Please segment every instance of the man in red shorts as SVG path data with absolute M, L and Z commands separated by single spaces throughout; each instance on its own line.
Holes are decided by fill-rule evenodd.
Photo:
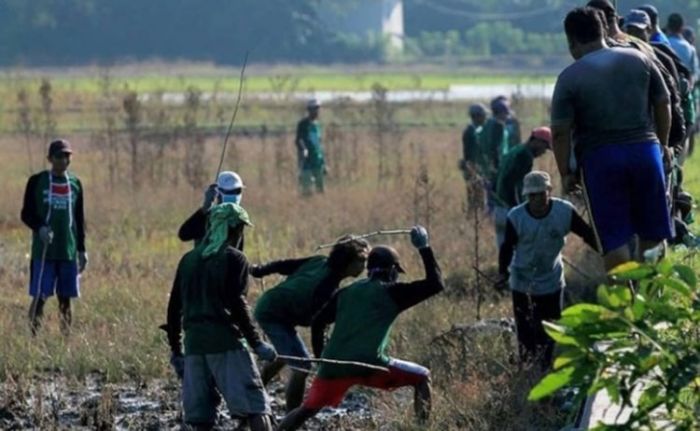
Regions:
M 341 364 L 323 362 L 302 406 L 290 412 L 283 420 L 277 430 L 295 430 L 326 406 L 337 406 L 351 386 L 360 385 L 389 390 L 412 385 L 415 390 L 415 412 L 419 421 L 426 421 L 429 417 L 431 398 L 429 369 L 419 365 L 389 357 L 386 352 L 392 325 L 400 313 L 442 291 L 444 287 L 440 269 L 428 243 L 428 233 L 422 226 L 415 226 L 411 232 L 411 242 L 418 249 L 424 264 L 426 275 L 424 279 L 408 283 L 397 282 L 398 275 L 404 271 L 400 264 L 398 254 L 392 247 L 380 246 L 372 248 L 367 261 L 368 277 L 338 291 L 315 318 L 312 327 L 312 344 L 317 357 L 322 350 L 322 359 L 345 362 Z M 333 321 L 335 325 L 327 346 L 323 349 L 323 338 L 325 327 Z M 358 362 L 372 367 L 347 364 Z

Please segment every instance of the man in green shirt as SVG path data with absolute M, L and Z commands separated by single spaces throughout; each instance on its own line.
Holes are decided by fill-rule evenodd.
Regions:
M 505 234 L 506 216 L 509 210 L 522 202 L 522 195 L 523 179 L 532 169 L 534 159 L 540 157 L 551 147 L 552 136 L 549 127 L 539 127 L 533 129 L 527 142 L 516 146 L 509 151 L 502 159 L 499 167 L 496 184 L 496 203 L 494 209 L 494 219 L 497 241 L 497 246 L 501 246 Z
M 262 341 L 252 321 L 246 299 L 249 267 L 245 255 L 234 247 L 239 243 L 245 225 L 251 225 L 247 212 L 236 203 L 224 203 L 215 206 L 209 211 L 206 234 L 202 242 L 184 256 L 179 263 L 168 306 L 166 329 L 171 350 L 171 363 L 179 377 L 183 379 L 183 405 L 185 422 L 199 431 L 212 429 L 215 423 L 217 406 L 222 396 L 232 416 L 248 421 L 253 431 L 271 431 L 270 403 L 265 392 L 257 367 L 249 352 L 251 348 L 261 360 L 275 361 L 276 353 L 273 347 Z M 179 336 L 184 328 L 184 357 Z
M 280 355 L 308 358 L 309 354 L 307 348 L 297 332 L 296 327 L 310 327 L 313 318 L 337 290 L 343 279 L 360 275 L 364 269 L 370 247 L 367 241 L 350 237 L 344 237 L 339 239 L 328 256 L 313 256 L 305 258 L 276 261 L 265 265 L 252 267 L 250 272 L 253 277 L 261 277 L 275 273 L 288 276 L 285 280 L 273 288 L 265 292 L 257 301 L 254 314 L 260 326 Z M 262 377 L 265 385 L 287 364 L 293 368 L 286 390 L 286 407 L 288 411 L 297 407 L 302 403 L 306 380 L 310 363 L 302 361 L 286 361 L 278 360 L 263 368 Z
M 480 136 L 487 118 L 487 112 L 486 107 L 482 104 L 474 104 L 469 107 L 469 114 L 471 122 L 464 130 L 462 136 L 462 151 L 463 157 L 460 161 L 460 170 L 462 170 L 464 178 L 468 181 L 473 179 L 475 172 L 483 176 L 488 169 L 485 165 L 485 161 L 483 151 L 481 144 Z
M 59 303 L 61 331 L 68 336 L 72 320 L 71 299 L 79 297 L 79 275 L 85 268 L 88 260 L 85 245 L 85 223 L 83 199 L 83 188 L 79 179 L 67 170 L 71 162 L 72 148 L 67 140 L 55 140 L 49 145 L 48 158 L 52 169 L 35 174 L 30 177 L 25 190 L 21 219 L 33 232 L 32 241 L 29 294 L 33 297 L 29 312 L 29 316 L 32 333 L 35 335 L 40 325 L 46 298 L 56 293 Z
M 324 177 L 326 173 L 325 159 L 322 144 L 322 130 L 318 119 L 320 111 L 320 102 L 316 99 L 311 99 L 307 104 L 307 109 L 308 115 L 298 122 L 295 143 L 297 150 L 300 173 L 299 179 L 303 196 L 308 196 L 312 194 L 312 186 L 315 185 L 316 190 L 319 194 L 324 192 Z
M 404 272 L 397 252 L 389 246 L 379 246 L 372 248 L 367 263 L 368 277 L 338 291 L 314 319 L 312 326 L 312 338 L 315 354 L 327 360 L 346 362 L 342 364 L 325 362 L 321 364 L 303 405 L 289 413 L 282 421 L 278 431 L 297 430 L 307 420 L 315 415 L 325 406 L 338 406 L 350 386 L 360 385 L 389 390 L 405 386 L 413 386 L 415 390 L 415 411 L 419 421 L 426 421 L 429 415 L 431 398 L 429 370 L 417 364 L 388 357 L 386 351 L 392 326 L 399 314 L 442 291 L 444 287 L 440 269 L 428 243 L 428 233 L 422 226 L 415 226 L 411 232 L 411 242 L 419 250 L 424 266 L 426 275 L 424 279 L 409 283 L 397 282 L 399 274 Z M 327 346 L 323 349 L 324 328 L 334 321 L 335 325 Z M 372 366 L 385 368 L 380 371 L 367 367 L 349 364 L 347 362 L 358 362 Z

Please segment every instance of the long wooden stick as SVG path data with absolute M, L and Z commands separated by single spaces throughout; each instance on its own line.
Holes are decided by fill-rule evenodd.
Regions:
M 410 234 L 411 229 L 392 229 L 390 230 L 379 230 L 377 231 L 359 235 L 352 235 L 348 238 L 338 241 L 332 243 L 324 244 L 317 246 L 316 251 L 323 249 L 332 247 L 338 244 L 343 244 L 358 239 L 363 239 L 381 235 L 399 235 Z
M 241 70 L 239 80 L 239 85 L 236 103 L 231 120 L 229 124 L 223 145 L 220 160 L 214 180 L 216 182 L 221 171 L 222 167 L 225 157 L 228 141 L 231 134 L 240 105 L 242 95 L 244 75 L 248 60 L 249 52 L 247 51 L 245 55 L 243 64 Z
M 297 361 L 301 362 L 322 363 L 332 364 L 339 365 L 346 365 L 357 366 L 375 370 L 379 371 L 388 372 L 389 370 L 388 368 L 380 366 L 353 361 L 335 360 L 331 359 L 319 358 L 311 358 L 299 357 L 284 355 L 278 355 L 277 358 L 284 360 Z

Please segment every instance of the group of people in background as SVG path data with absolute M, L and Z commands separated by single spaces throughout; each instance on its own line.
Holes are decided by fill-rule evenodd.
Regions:
M 697 242 L 687 226 L 692 220 L 692 198 L 682 187 L 682 162 L 693 152 L 699 68 L 693 33 L 678 13 L 669 15 L 664 33 L 659 28 L 659 13 L 652 5 L 641 5 L 621 17 L 609 0 L 592 0 L 568 13 L 563 25 L 574 62 L 559 74 L 552 99 L 550 126 L 535 127 L 522 142 L 519 123 L 506 96 L 468 107 L 471 122 L 462 135 L 463 157 L 459 165 L 472 193 L 485 197 L 479 205 L 493 217 L 498 248 L 498 288 L 511 290 L 521 360 L 547 369 L 552 363 L 554 343 L 543 330 L 542 321 L 560 318 L 565 281 L 562 251 L 567 235 L 572 232 L 603 256 L 606 271 L 631 260 L 641 260 L 668 242 L 694 246 Z M 168 305 L 166 330 L 171 350 L 171 364 L 182 381 L 184 420 L 197 429 L 212 429 L 221 397 L 234 416 L 247 419 L 252 430 L 272 430 L 270 401 L 264 387 L 287 365 L 292 371 L 286 390 L 287 415 L 276 429 L 293 431 L 326 406 L 338 405 L 350 386 L 361 385 L 384 389 L 409 386 L 415 389 L 416 418 L 427 421 L 431 403 L 429 371 L 420 365 L 390 357 L 386 352 L 392 326 L 399 314 L 444 290 L 444 283 L 425 228 L 414 226 L 409 237 L 423 260 L 425 277 L 413 282 L 398 281 L 404 270 L 395 249 L 350 236 L 339 238 L 328 256 L 316 255 L 251 265 L 244 253 L 244 231 L 254 224 L 241 202 L 245 186 L 239 174 L 225 170 L 205 192 L 202 205 L 183 223 L 178 234 L 182 241 L 194 241 L 194 247 L 179 262 Z M 32 176 L 27 183 L 21 219 L 33 232 L 29 290 L 32 300 L 28 314 L 33 335 L 39 329 L 46 298 L 57 294 L 63 333 L 70 332 L 72 299 L 79 296 L 79 274 L 87 267 L 83 189 L 80 180 L 68 170 L 73 150 L 66 140 L 56 140 L 48 146 L 50 169 Z M 301 193 L 305 196 L 324 191 L 325 162 L 319 121 L 320 103 L 314 99 L 307 103 L 308 115 L 298 123 L 295 140 Z M 534 160 L 551 150 L 554 154 L 563 194 L 582 193 L 590 221 L 586 221 L 569 200 L 554 197 L 550 173 L 533 169 Z M 250 276 L 258 278 L 279 274 L 286 278 L 259 298 L 252 313 L 246 299 Z M 297 331 L 301 327 L 311 327 L 313 357 Z M 315 361 L 321 362 L 308 392 L 305 383 Z M 265 362 L 261 374 L 249 351 Z M 331 323 L 335 327 L 326 343 L 325 331 Z M 340 290 L 343 280 L 353 281 Z
M 621 17 L 609 0 L 591 0 L 585 7 L 573 9 L 566 17 L 564 25 L 570 52 L 575 61 L 558 76 L 552 101 L 550 127 L 535 127 L 524 143 L 510 139 L 518 122 L 505 96 L 492 99 L 489 114 L 484 104 L 474 104 L 468 109 L 471 122 L 463 132 L 460 168 L 472 194 L 486 199 L 470 199 L 484 206 L 494 221 L 496 241 L 499 249 L 499 290 L 511 289 L 521 359 L 537 358 L 545 369 L 552 361 L 553 342 L 543 330 L 542 320 L 556 320 L 560 315 L 565 284 L 562 250 L 567 233 L 574 232 L 592 248 L 602 254 L 606 271 L 631 260 L 643 260 L 667 243 L 697 246 L 697 240 L 687 227 L 692 221 L 693 197 L 682 188 L 682 163 L 693 151 L 699 68 L 693 33 L 678 13 L 669 15 L 665 32 L 659 30 L 657 9 L 652 5 L 642 5 Z M 533 171 L 533 160 L 553 149 L 563 194 L 583 194 L 591 224 L 585 221 L 569 201 L 551 197 L 552 186 L 549 172 Z

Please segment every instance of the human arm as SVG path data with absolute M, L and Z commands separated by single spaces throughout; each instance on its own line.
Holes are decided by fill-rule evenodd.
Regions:
M 507 219 L 504 240 L 499 250 L 499 256 L 498 263 L 499 273 L 502 278 L 507 278 L 509 274 L 509 267 L 512 260 L 515 249 L 518 243 L 518 236 L 514 226 L 509 218 Z
M 231 248 L 226 250 L 226 256 L 227 260 L 225 281 L 221 295 L 224 304 L 224 308 L 230 312 L 231 323 L 235 326 L 253 349 L 260 345 L 262 341 L 260 335 L 253 322 L 249 306 L 246 299 L 246 295 L 248 290 L 248 278 L 249 268 L 247 260 L 243 254 Z
M 166 331 L 169 344 L 173 355 L 182 355 L 182 344 L 181 340 L 182 322 L 182 301 L 180 287 L 180 270 L 178 269 L 170 293 L 167 309 L 167 324 L 161 327 Z
M 77 251 L 80 253 L 86 253 L 85 238 L 85 226 L 84 203 L 84 190 L 81 182 L 77 181 L 79 191 L 76 198 L 75 216 L 76 234 Z
M 575 113 L 573 92 L 569 90 L 567 75 L 562 74 L 557 81 L 552 100 L 551 116 L 552 146 L 553 151 L 558 170 L 560 174 L 562 187 L 564 194 L 574 190 L 577 183 L 576 173 L 571 171 L 571 164 L 572 142 L 571 140 L 572 132 L 575 122 Z
M 650 77 L 650 101 L 653 107 L 656 134 L 663 148 L 667 150 L 671 123 L 670 98 L 669 92 L 658 69 L 652 62 L 649 63 Z
M 293 259 L 279 260 L 260 265 L 254 265 L 250 267 L 250 275 L 256 278 L 260 278 L 272 274 L 279 274 L 287 276 L 290 275 L 296 271 L 304 264 L 310 260 L 308 256 L 307 258 Z
M 33 231 L 37 231 L 46 223 L 41 219 L 36 206 L 36 187 L 38 187 L 39 177 L 38 175 L 34 175 L 29 178 L 26 186 L 21 213 L 21 219 L 25 225 Z
M 184 242 L 188 241 L 201 239 L 205 236 L 206 230 L 206 222 L 207 216 L 206 211 L 201 208 L 199 208 L 183 223 L 179 229 L 178 234 L 179 239 Z
M 315 316 L 312 321 L 311 329 L 312 347 L 315 357 L 320 357 L 324 348 L 325 338 L 325 331 L 328 325 L 334 322 L 336 318 L 336 310 L 339 292 L 335 292 L 332 296 Z
M 591 226 L 574 210 L 572 214 L 571 225 L 570 231 L 582 238 L 584 242 L 588 245 L 594 250 L 599 251 L 598 242 L 596 238 L 595 233 Z
M 417 226 L 412 229 L 411 236 L 411 240 L 413 244 L 418 250 L 422 259 L 426 278 L 408 283 L 395 282 L 387 285 L 387 292 L 397 305 L 401 312 L 431 297 L 444 290 L 444 283 L 440 268 L 435 257 L 432 249 L 428 244 L 428 235 L 424 228 Z
M 305 158 L 307 153 L 307 146 L 306 139 L 308 128 L 308 121 L 305 119 L 300 121 L 297 125 L 296 135 L 295 140 L 295 145 L 299 153 L 303 153 Z

